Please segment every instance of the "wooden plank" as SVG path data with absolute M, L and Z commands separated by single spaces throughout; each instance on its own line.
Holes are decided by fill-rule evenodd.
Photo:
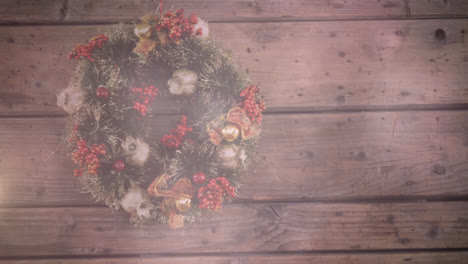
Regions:
M 248 200 L 325 200 L 380 199 L 404 197 L 418 197 L 437 196 L 460 197 L 468 195 L 468 136 L 468 111 L 431 111 L 427 112 L 385 112 L 328 114 L 265 115 L 264 134 L 258 148 L 262 162 L 248 175 L 242 178 L 243 186 L 240 198 Z M 63 118 L 39 118 L 17 119 L 1 119 L 0 131 L 0 206 L 6 207 L 25 206 L 66 206 L 94 204 L 87 194 L 80 192 L 79 182 L 72 176 L 72 162 L 59 153 L 48 158 L 60 143 L 60 134 L 63 128 Z M 177 116 L 156 117 L 157 125 L 154 129 L 152 138 L 157 141 L 177 123 Z
M 339 264 L 373 264 L 377 263 L 388 264 L 438 264 L 442 263 L 461 264 L 465 264 L 468 257 L 468 252 L 433 252 L 411 253 L 376 253 L 316 254 L 265 255 L 217 256 L 183 257 L 137 257 L 111 258 L 61 259 L 37 259 L 15 260 L 0 260 L 0 263 L 19 264 L 80 264 L 84 262 L 91 264 L 124 264 L 128 263 L 151 264 L 176 264 L 199 263 L 209 264 L 230 263 L 235 264 L 239 263 L 260 264 L 266 263 L 273 264 L 295 263 L 296 264 L 326 264 L 330 263 Z
M 368 250 L 397 249 L 435 249 L 463 248 L 468 246 L 468 202 L 438 202 L 437 203 L 325 204 L 302 203 L 296 204 L 247 204 L 226 206 L 223 210 L 223 214 L 215 216 L 208 221 L 173 231 L 164 224 L 135 227 L 128 223 L 128 215 L 122 212 L 113 213 L 108 208 L 42 208 L 0 209 L 0 255 L 4 256 L 77 255 L 145 254 L 154 253 L 176 253 L 239 252 L 258 252 L 320 250 Z
M 358 19 L 403 17 L 407 14 L 403 0 L 398 0 L 382 2 L 367 0 L 333 1 L 310 1 L 292 0 L 287 2 L 262 0 L 258 1 L 249 1 L 233 0 L 229 1 L 217 0 L 192 1 L 182 0 L 180 1 L 163 1 L 164 10 L 169 9 L 172 5 L 174 9 L 184 8 L 188 14 L 194 13 L 209 21 L 267 21 L 300 20 L 312 19 L 316 20 L 329 19 Z M 149 12 L 155 11 L 160 1 L 145 0 L 109 1 L 110 0 L 90 1 L 71 0 L 67 1 L 44 0 L 39 2 L 31 0 L 25 1 L 8 0 L 0 5 L 0 23 L 65 23 L 70 22 L 95 23 L 127 21 L 132 21 Z
M 164 1 L 164 9 L 173 8 L 185 8 L 187 13 L 196 13 L 201 17 L 210 21 L 259 21 L 324 20 L 357 19 L 389 19 L 393 18 L 446 17 L 460 16 L 464 17 L 468 15 L 468 2 L 461 0 L 441 1 L 437 0 L 423 1 L 419 0 L 415 1 L 394 0 L 384 1 L 360 0 L 336 1 L 303 1 L 299 0 L 281 1 L 271 1 L 267 0 L 251 1 L 232 0 L 228 1 L 214 0 L 194 1 L 180 0 L 178 1 Z M 132 21 L 149 12 L 155 11 L 159 2 L 154 0 L 140 0 L 114 1 L 105 0 L 95 1 L 85 1 L 75 0 L 63 1 L 49 0 L 35 1 L 31 0 L 23 1 L 7 0 L 0 3 L 0 23 L 104 23 L 124 21 Z
M 57 22 L 62 20 L 63 13 L 64 1 L 48 0 L 43 0 L 39 1 L 33 0 L 3 0 L 0 4 L 0 23 L 11 23 L 26 22 L 30 23 L 45 22 Z
M 452 17 L 466 17 L 468 14 L 468 2 L 464 0 L 446 0 L 442 1 L 438 0 L 409 0 L 408 3 L 408 12 L 410 16 L 423 17 L 427 17 L 442 16 L 446 15 Z
M 312 19 L 316 20 L 329 19 L 352 19 L 401 17 L 406 14 L 403 0 L 396 0 L 386 4 L 369 0 L 359 1 L 355 0 L 347 1 L 303 1 L 299 0 L 283 1 L 272 1 L 268 0 L 250 1 L 230 0 L 232 1 L 215 0 L 199 1 L 164 1 L 163 3 L 165 10 L 171 6 L 175 9 L 183 8 L 190 14 L 192 12 L 209 21 L 271 21 L 294 20 L 303 20 Z M 65 21 L 82 21 L 103 22 L 111 21 L 116 22 L 122 19 L 127 20 L 133 20 L 137 18 L 151 10 L 155 10 L 157 1 L 137 1 L 138 5 L 133 1 L 120 2 L 118 3 L 111 1 L 86 2 L 75 0 L 69 2 L 69 8 L 70 12 L 65 16 Z
M 468 103 L 468 51 L 463 30 L 468 29 L 468 20 L 422 20 L 418 21 L 382 21 L 378 23 L 370 23 L 366 21 L 350 22 L 255 23 L 212 24 L 212 29 L 219 44 L 239 54 L 240 63 L 252 74 L 252 80 L 262 86 L 268 110 L 340 109 L 404 107 L 408 105 L 440 105 Z M 68 52 L 77 44 L 95 34 L 95 26 L 48 26 L 0 27 L 0 115 L 36 115 L 65 113 L 55 106 L 56 94 L 61 88 L 66 86 L 74 64 L 67 61 Z M 435 31 L 440 28 L 445 32 L 445 40 L 436 40 Z M 171 111 L 172 101 L 155 111 Z

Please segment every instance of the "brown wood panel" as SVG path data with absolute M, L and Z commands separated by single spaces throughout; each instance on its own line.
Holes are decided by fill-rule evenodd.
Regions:
M 219 45 L 237 52 L 242 65 L 251 73 L 253 82 L 261 84 L 269 110 L 314 109 L 340 109 L 404 107 L 408 105 L 440 105 L 468 103 L 468 50 L 465 42 L 468 20 L 422 20 L 418 21 L 382 21 L 373 24 L 366 21 L 348 22 L 309 22 L 213 24 L 212 29 Z M 55 105 L 57 92 L 66 85 L 74 65 L 67 60 L 68 52 L 77 44 L 92 36 L 96 30 L 96 26 L 63 26 L 17 27 L 0 27 L 0 115 L 35 115 L 64 113 Z M 434 36 L 437 29 L 445 30 L 445 40 L 439 40 Z M 171 111 L 167 103 L 156 111 Z
M 409 14 L 410 16 L 423 17 L 443 16 L 446 15 L 452 17 L 466 17 L 468 14 L 468 2 L 465 0 L 409 0 L 407 5 Z
M 4 0 L 0 2 L 0 23 L 11 23 L 26 22 L 30 23 L 43 22 L 56 22 L 61 21 L 62 14 L 65 1 L 55 0 L 43 0 L 39 1 L 35 0 Z
M 234 0 L 230 1 L 214 0 L 195 1 L 180 0 L 176 1 L 164 1 L 164 10 L 172 6 L 175 9 L 184 8 L 188 14 L 193 12 L 210 21 L 273 21 L 296 20 L 329 20 L 352 19 L 380 19 L 403 18 L 468 16 L 468 3 L 463 0 L 450 0 L 446 1 L 434 0 L 427 1 L 417 0 L 406 1 L 402 0 L 377 1 L 369 0 L 351 0 L 343 1 L 339 0 L 327 1 L 320 0 L 310 1 L 299 0 L 279 1 L 264 0 L 252 1 L 246 1 Z M 31 0 L 23 1 L 7 0 L 0 3 L 0 23 L 103 23 L 134 20 L 149 12 L 154 11 L 160 2 L 155 0 L 137 0 L 115 1 L 106 0 L 92 1 L 70 0 L 66 1 L 48 0 L 35 1 Z
M 328 200 L 345 199 L 375 199 L 384 198 L 440 196 L 459 197 L 468 195 L 468 111 L 431 111 L 427 112 L 385 112 L 328 114 L 265 115 L 264 134 L 258 149 L 263 160 L 250 175 L 242 178 L 243 186 L 240 198 L 250 200 L 277 200 L 320 199 Z M 66 206 L 94 204 L 87 194 L 80 191 L 79 183 L 72 175 L 72 162 L 61 153 L 49 157 L 59 144 L 63 123 L 63 118 L 35 118 L 21 119 L 1 119 L 0 129 L 0 207 L 28 206 Z M 154 129 L 153 140 L 159 140 L 177 121 L 176 115 L 156 118 L 159 127 Z
M 272 21 L 312 19 L 316 20 L 327 19 L 351 19 L 388 18 L 403 17 L 407 15 L 406 7 L 403 0 L 398 0 L 383 2 L 368 0 L 331 1 L 305 1 L 301 0 L 279 1 L 260 0 L 256 1 L 246 1 L 234 0 L 230 1 L 216 0 L 193 1 L 180 0 L 176 1 L 163 1 L 165 11 L 172 6 L 176 9 L 184 8 L 188 14 L 193 12 L 209 21 Z M 111 1 L 107 0 L 93 1 L 72 0 L 64 1 L 48 0 L 36 1 L 32 0 L 24 1 L 4 0 L 0 6 L 0 23 L 33 23 L 37 22 L 50 23 L 64 23 L 71 22 L 94 23 L 128 21 L 132 21 L 149 12 L 155 11 L 160 1 L 154 0 L 139 0 Z
M 386 4 L 370 0 L 332 1 L 305 1 L 301 0 L 279 1 L 264 0 L 254 1 L 245 1 L 235 0 L 231 1 L 215 0 L 201 1 L 163 1 L 164 9 L 172 6 L 176 9 L 183 8 L 189 13 L 194 13 L 209 21 L 272 21 L 312 19 L 316 20 L 327 19 L 352 19 L 401 17 L 406 15 L 404 1 L 396 0 Z M 155 10 L 155 1 L 158 5 L 160 1 L 140 0 L 134 0 L 121 2 L 109 1 L 85 1 L 73 0 L 68 3 L 69 8 L 64 20 L 69 21 L 104 22 L 111 21 L 116 22 L 122 19 L 129 21 L 137 18 L 151 10 Z
M 42 208 L 0 209 L 0 255 L 5 256 L 71 255 L 134 254 L 158 253 L 255 252 L 316 250 L 346 250 L 401 249 L 462 248 L 468 246 L 468 202 L 438 202 L 437 203 L 325 204 L 302 203 L 298 204 L 247 204 L 226 206 L 223 210 L 223 214 L 215 216 L 207 222 L 176 230 L 172 230 L 163 224 L 135 227 L 128 223 L 128 214 L 121 212 L 112 213 L 109 208 Z
M 438 264 L 442 263 L 461 264 L 465 264 L 468 254 L 467 252 L 425 252 L 423 253 L 357 253 L 335 254 L 312 254 L 270 255 L 212 256 L 188 257 L 139 257 L 111 258 L 61 259 L 37 259 L 15 260 L 0 260 L 0 263 L 19 264 L 79 264 L 83 263 L 94 264 L 122 264 L 127 263 L 150 264 L 189 264 L 193 263 L 214 264 L 224 263 L 235 264 L 247 263 L 250 264 L 262 264 L 266 263 L 273 264 L 283 264 L 287 263 L 302 264 L 373 264 L 377 263 L 384 264 Z

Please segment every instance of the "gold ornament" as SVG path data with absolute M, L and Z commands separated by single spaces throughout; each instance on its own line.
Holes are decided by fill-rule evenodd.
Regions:
M 191 202 L 191 198 L 189 195 L 181 194 L 176 198 L 175 203 L 177 210 L 183 213 L 184 212 L 188 211 L 192 206 Z
M 160 205 L 160 209 L 169 217 L 169 226 L 172 228 L 179 228 L 184 226 L 184 222 L 185 216 L 177 214 L 177 211 L 183 213 L 189 210 L 192 206 L 191 202 L 191 198 L 194 192 L 190 179 L 185 177 L 178 180 L 172 187 L 173 188 L 168 189 L 167 182 L 170 178 L 170 174 L 163 174 L 155 179 L 150 185 L 147 190 L 150 195 L 158 197 L 165 197 L 163 201 Z
M 137 24 L 134 29 L 134 34 L 139 38 L 148 38 L 150 37 L 152 32 L 152 28 L 151 25 L 144 23 L 139 23 L 141 24 Z
M 238 126 L 233 124 L 228 124 L 223 128 L 221 132 L 224 140 L 229 141 L 227 142 L 232 142 L 236 140 L 239 137 L 240 131 Z
M 141 23 L 136 25 L 134 29 L 134 33 L 139 39 L 139 40 L 136 46 L 133 51 L 135 53 L 141 54 L 145 54 L 149 52 L 155 48 L 157 44 L 157 42 L 150 38 L 152 34 L 152 28 L 150 24 L 146 23 Z
M 252 123 L 245 110 L 241 108 L 237 107 L 231 109 L 228 113 L 227 117 L 227 121 L 228 121 L 235 124 L 239 126 L 241 130 L 241 136 L 242 140 L 246 140 L 256 136 L 260 133 L 260 128 L 257 123 Z

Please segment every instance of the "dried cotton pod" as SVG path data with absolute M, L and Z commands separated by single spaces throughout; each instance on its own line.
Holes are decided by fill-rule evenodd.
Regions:
M 124 150 L 125 154 L 127 157 L 127 162 L 133 165 L 142 167 L 148 159 L 150 155 L 150 148 L 148 144 L 142 140 L 136 138 L 132 136 L 127 136 L 123 142 L 122 140 L 121 146 Z
M 151 218 L 152 212 L 155 209 L 155 205 L 151 204 L 153 203 L 145 202 L 144 202 L 139 205 L 138 205 L 136 210 L 137 216 L 141 219 L 147 219 Z
M 140 206 L 140 214 L 145 215 L 142 205 L 146 205 L 144 207 L 149 204 L 151 204 L 150 197 L 146 192 L 145 190 L 137 186 L 132 186 L 127 192 L 121 200 L 120 203 L 121 207 L 126 211 L 131 214 L 137 215 L 137 211 Z
M 195 85 L 197 81 L 198 78 L 195 72 L 192 71 L 187 69 L 180 69 L 176 71 L 175 71 L 170 79 L 167 84 L 168 84 L 170 93 L 174 95 L 188 95 L 186 96 L 192 95 L 195 91 L 196 87 Z
M 88 95 L 86 91 L 78 87 L 72 86 L 69 87 L 61 91 L 59 95 L 57 97 L 57 106 L 61 107 L 63 110 L 70 114 L 74 113 L 74 112 L 88 100 Z
M 226 145 L 222 145 L 218 148 L 217 152 L 217 156 L 220 163 L 225 169 L 235 169 L 240 165 L 239 162 L 240 147 L 234 144 L 230 144 Z

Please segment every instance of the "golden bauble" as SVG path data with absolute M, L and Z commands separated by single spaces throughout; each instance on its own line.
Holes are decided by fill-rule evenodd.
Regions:
M 134 34 L 139 38 L 148 38 L 151 36 L 152 30 L 151 25 L 144 23 L 139 23 L 141 24 L 137 24 L 134 29 Z
M 222 130 L 222 135 L 223 139 L 229 142 L 233 142 L 234 141 L 239 137 L 240 131 L 239 127 L 237 125 L 231 124 L 227 124 Z
M 184 212 L 188 211 L 192 206 L 191 202 L 191 198 L 189 195 L 183 194 L 181 194 L 176 198 L 175 203 L 177 210 L 183 213 Z

